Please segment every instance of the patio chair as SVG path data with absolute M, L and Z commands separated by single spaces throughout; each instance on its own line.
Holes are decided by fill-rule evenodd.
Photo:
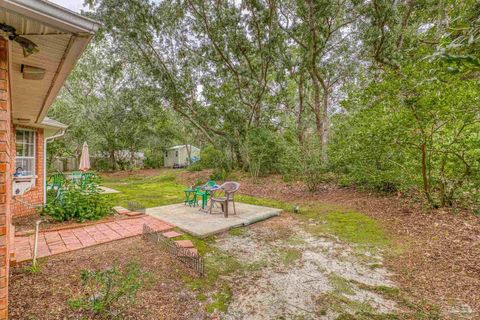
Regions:
M 73 171 L 72 174 L 72 180 L 73 184 L 79 185 L 80 187 L 82 180 L 82 172 L 80 171 Z
M 239 189 L 241 185 L 237 182 L 226 182 L 220 186 L 220 189 L 224 191 L 224 196 L 222 197 L 212 197 L 210 200 L 210 209 L 209 211 L 210 215 L 215 204 L 216 203 L 220 203 L 222 207 L 222 211 L 227 219 L 228 215 L 228 210 L 229 202 L 233 203 L 234 214 L 236 214 L 234 195 Z
M 199 188 L 192 188 L 184 190 L 185 196 L 184 204 L 190 206 L 195 206 L 197 202 L 197 194 L 196 196 L 197 190 Z
M 81 174 L 81 179 L 80 186 L 82 190 L 87 190 L 87 188 L 89 188 L 92 192 L 95 187 L 95 182 L 96 176 L 95 174 L 90 172 L 86 172 Z
M 201 208 L 204 209 L 206 208 L 208 202 L 208 198 L 212 195 L 212 191 L 208 188 L 212 188 L 217 185 L 215 181 L 213 180 L 208 180 L 206 184 L 202 185 L 199 189 L 198 187 L 195 195 L 197 196 L 195 197 L 201 197 Z M 196 199 L 195 199 L 195 200 L 199 201 Z
M 66 181 L 65 175 L 63 173 L 59 172 L 52 174 L 48 179 L 46 188 L 47 190 L 52 189 L 56 190 L 60 189 L 65 185 Z

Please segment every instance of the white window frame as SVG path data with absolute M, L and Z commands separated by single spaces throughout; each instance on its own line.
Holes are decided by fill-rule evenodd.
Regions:
M 22 177 L 35 177 L 36 175 L 36 143 L 37 145 L 36 136 L 36 131 L 31 129 L 23 128 L 16 128 L 15 133 L 15 172 L 17 168 L 16 160 L 19 159 L 33 159 L 32 173 L 31 175 L 21 176 Z M 17 140 L 17 132 L 19 131 L 24 131 L 33 132 L 33 156 L 29 157 L 23 156 L 17 156 L 16 152 Z

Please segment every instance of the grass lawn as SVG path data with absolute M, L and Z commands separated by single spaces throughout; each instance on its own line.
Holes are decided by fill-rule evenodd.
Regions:
M 334 234 L 343 240 L 354 244 L 366 246 L 370 248 L 384 248 L 392 244 L 378 223 L 373 219 L 363 214 L 340 207 L 326 205 L 312 201 L 304 204 L 297 217 L 304 220 L 314 219 L 322 221 L 322 224 L 309 226 L 309 231 L 316 234 L 328 232 Z M 111 195 L 114 205 L 127 207 L 129 202 L 135 202 L 147 208 L 178 203 L 184 200 L 183 190 L 187 187 L 177 181 L 176 175 L 185 170 L 163 170 L 160 175 L 148 176 L 136 174 L 126 177 L 118 178 L 106 175 L 102 177 L 102 185 L 121 191 L 121 193 Z M 291 212 L 295 204 L 267 198 L 260 198 L 239 194 L 236 199 L 237 201 L 256 205 L 280 208 L 287 212 Z
M 184 192 L 185 186 L 176 182 L 175 174 L 179 170 L 166 171 L 160 175 L 154 176 L 133 175 L 126 177 L 122 177 L 118 178 L 107 175 L 102 176 L 102 185 L 122 192 L 120 193 L 111 195 L 112 201 L 117 205 L 127 207 L 129 202 L 135 202 L 147 207 L 154 207 L 182 202 L 184 199 Z

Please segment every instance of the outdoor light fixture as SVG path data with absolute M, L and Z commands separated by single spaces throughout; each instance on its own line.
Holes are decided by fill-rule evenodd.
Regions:
M 8 33 L 9 33 L 9 39 L 14 41 L 18 43 L 22 48 L 24 57 L 26 57 L 39 51 L 36 44 L 30 40 L 24 37 L 22 37 L 16 34 L 16 29 L 13 27 L 9 25 L 2 23 L 0 23 L 0 30 L 2 30 Z
M 23 78 L 25 79 L 32 80 L 41 80 L 44 78 L 45 74 L 45 69 L 37 67 L 22 64 L 21 67 L 21 73 L 23 74 Z

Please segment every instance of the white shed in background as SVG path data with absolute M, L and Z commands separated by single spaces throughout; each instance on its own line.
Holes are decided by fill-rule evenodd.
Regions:
M 194 162 L 198 161 L 200 157 L 200 149 L 194 146 L 190 145 L 179 145 L 166 149 L 164 156 L 164 167 L 185 167 Z M 190 156 L 190 162 L 189 159 L 189 154 Z

